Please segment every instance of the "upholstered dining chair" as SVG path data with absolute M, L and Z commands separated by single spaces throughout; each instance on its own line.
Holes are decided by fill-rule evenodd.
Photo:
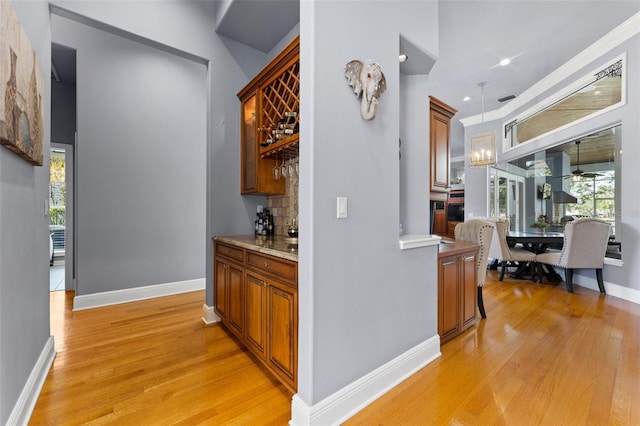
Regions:
M 564 230 L 564 243 L 561 251 L 537 254 L 537 262 L 563 268 L 565 269 L 565 279 L 568 292 L 573 294 L 573 273 L 575 269 L 595 269 L 597 282 L 601 293 L 606 294 L 602 271 L 607 248 L 610 231 L 610 224 L 602 220 L 594 218 L 581 218 L 566 223 Z
M 485 220 L 493 222 L 495 226 L 493 234 L 492 243 L 489 252 L 489 258 L 496 260 L 500 266 L 500 270 L 499 281 L 503 281 L 504 275 L 508 265 L 515 265 L 521 267 L 527 264 L 531 265 L 533 270 L 531 274 L 532 280 L 536 280 L 533 271 L 535 271 L 536 254 L 523 248 L 509 247 L 506 238 L 509 227 L 509 223 L 507 219 L 491 217 Z
M 488 257 L 493 235 L 494 223 L 485 220 L 477 219 L 469 219 L 455 225 L 454 232 L 454 238 L 458 240 L 474 243 L 480 245 L 477 266 L 478 306 L 482 318 L 486 318 L 486 314 L 483 301 L 482 290 L 486 280 Z

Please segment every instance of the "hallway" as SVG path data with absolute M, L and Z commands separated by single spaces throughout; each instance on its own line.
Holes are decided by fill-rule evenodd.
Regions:
M 64 259 L 54 260 L 54 265 L 50 267 L 50 291 L 56 291 L 65 290 L 65 266 Z

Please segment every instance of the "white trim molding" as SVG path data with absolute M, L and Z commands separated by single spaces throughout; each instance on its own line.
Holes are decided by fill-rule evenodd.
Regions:
M 203 313 L 202 320 L 205 324 L 210 325 L 215 323 L 220 322 L 220 320 L 219 316 L 215 313 L 214 308 L 213 306 L 209 306 L 205 304 L 203 304 Z
M 342 423 L 422 368 L 441 356 L 439 335 L 436 335 L 425 341 L 348 385 L 311 407 L 296 394 L 292 397 L 292 417 L 289 424 L 293 426 L 337 425 Z
M 47 340 L 27 380 L 7 421 L 6 425 L 27 425 L 31 417 L 32 413 L 56 354 L 55 350 L 54 337 L 50 336 Z
M 518 109 L 537 98 L 538 96 L 569 77 L 579 70 L 601 57 L 605 53 L 622 44 L 640 32 L 640 11 L 598 40 L 521 94 L 515 99 L 499 109 L 485 113 L 485 121 L 491 121 L 504 118 L 512 114 Z M 481 114 L 473 116 L 464 118 L 460 120 L 464 127 L 482 123 Z
M 205 278 L 195 279 L 140 287 L 82 295 L 74 297 L 73 311 L 81 310 L 130 302 L 143 300 L 205 289 Z

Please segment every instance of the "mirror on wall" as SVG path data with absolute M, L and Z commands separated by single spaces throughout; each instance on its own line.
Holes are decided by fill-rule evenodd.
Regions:
M 509 162 L 497 164 L 490 183 L 490 208 L 492 215 L 509 217 L 514 223 L 517 230 L 529 231 L 534 222 L 545 221 L 548 225 L 547 230 L 562 232 L 566 223 L 579 217 L 597 217 L 610 223 L 612 227 L 608 257 L 621 258 L 623 237 L 620 232 L 620 211 L 621 202 L 620 179 L 621 125 L 617 125 L 517 159 Z M 515 204 L 511 201 L 514 197 L 518 200 Z

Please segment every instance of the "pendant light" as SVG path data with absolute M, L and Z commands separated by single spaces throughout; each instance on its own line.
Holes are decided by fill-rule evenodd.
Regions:
M 492 165 L 496 163 L 496 154 L 495 133 L 491 131 L 475 134 L 470 136 L 470 164 L 473 166 L 481 166 Z M 481 106 L 482 110 L 481 119 L 481 123 L 484 123 L 484 100 L 486 81 L 478 83 L 482 90 L 481 101 Z

